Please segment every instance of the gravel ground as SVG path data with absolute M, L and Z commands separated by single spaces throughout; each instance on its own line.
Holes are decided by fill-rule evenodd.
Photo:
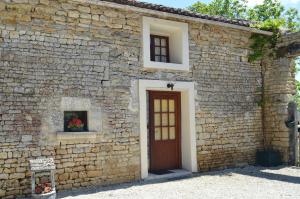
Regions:
M 196 174 L 191 178 L 165 182 L 153 183 L 138 182 L 99 188 L 80 189 L 75 191 L 67 191 L 58 193 L 59 198 L 74 199 L 104 199 L 108 198 L 123 199 L 174 199 L 176 198 L 191 199 L 199 198 L 204 199 L 214 198 L 235 199 L 255 199 L 259 198 L 266 199 L 289 198 L 300 199 L 300 168 L 290 167 L 267 168 L 253 167 L 244 167 L 246 168 L 234 169 L 229 169 L 221 171 Z

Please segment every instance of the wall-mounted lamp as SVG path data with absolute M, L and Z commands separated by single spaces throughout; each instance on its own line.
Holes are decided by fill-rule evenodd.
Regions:
M 171 88 L 172 92 L 174 88 L 174 84 L 172 83 L 168 83 L 167 86 L 167 88 Z

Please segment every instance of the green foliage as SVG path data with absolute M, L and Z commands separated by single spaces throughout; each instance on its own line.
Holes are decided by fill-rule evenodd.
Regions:
M 300 16 L 297 9 L 293 8 L 286 10 L 279 0 L 264 0 L 263 4 L 254 6 L 253 8 L 247 7 L 247 2 L 251 0 L 213 0 L 209 3 L 204 3 L 199 1 L 195 3 L 188 7 L 189 10 L 203 14 L 214 15 L 222 16 L 228 18 L 235 19 L 239 18 L 240 19 L 250 20 L 259 23 L 264 23 L 268 28 L 272 23 L 276 24 L 280 23 L 280 26 L 271 26 L 273 27 L 277 27 L 289 30 L 290 31 L 296 31 L 300 30 Z M 265 28 L 263 24 L 259 27 Z M 270 21 L 275 20 L 275 23 Z
M 263 51 L 265 46 L 269 43 L 270 38 L 266 36 L 258 34 L 253 34 L 251 37 L 251 38 L 253 41 L 252 45 L 250 46 L 252 49 L 256 49 L 249 55 L 249 61 L 252 62 L 263 57 L 264 55 Z
M 274 49 L 274 47 L 275 47 L 279 37 L 280 37 L 280 27 L 282 27 L 285 23 L 284 19 L 268 19 L 264 21 L 253 25 L 251 26 L 259 29 L 273 32 L 273 36 L 267 36 L 259 34 L 252 34 L 251 38 L 253 42 L 251 46 L 250 46 L 253 51 L 249 56 L 249 61 L 252 62 L 260 59 L 265 56 L 265 52 L 270 52 L 269 56 L 272 56 L 276 53 L 273 51 L 268 51 L 264 48 Z
M 295 32 L 300 31 L 300 25 L 299 20 L 300 22 L 300 16 L 297 9 L 293 8 L 291 8 L 287 10 L 285 14 L 286 20 L 286 28 L 292 31 L 293 32 Z
M 264 0 L 263 4 L 259 5 L 257 5 L 254 7 L 249 9 L 248 12 L 248 19 L 252 20 L 253 21 L 263 22 L 267 20 L 276 19 L 282 18 L 281 17 L 284 11 L 285 10 L 283 5 L 281 4 L 279 0 Z
M 201 2 L 197 2 L 189 7 L 188 8 L 189 10 L 203 14 L 214 15 L 223 16 L 229 18 L 245 18 L 246 16 L 247 7 L 246 5 L 247 1 L 245 0 L 213 0 L 212 2 L 207 4 Z
M 300 19 L 298 11 L 294 7 L 286 10 L 279 0 L 264 0 L 263 4 L 257 5 L 252 8 L 247 7 L 247 0 L 213 0 L 212 2 L 208 3 L 197 2 L 189 7 L 190 11 L 198 12 L 203 14 L 216 15 L 222 16 L 233 19 L 238 18 L 254 21 L 252 27 L 273 32 L 273 36 L 265 36 L 258 34 L 253 34 L 251 38 L 253 41 L 251 48 L 253 49 L 253 53 L 249 57 L 249 61 L 253 61 L 261 59 L 265 54 L 266 52 L 265 48 L 270 48 L 275 47 L 277 41 L 280 36 L 280 30 L 296 31 L 300 30 Z M 274 55 L 273 51 L 270 55 Z
M 297 103 L 298 107 L 300 107 L 300 82 L 296 80 L 296 95 L 294 97 L 295 102 Z
M 273 49 L 276 45 L 277 41 L 280 36 L 280 30 L 285 29 L 289 31 L 296 31 L 300 25 L 300 21 L 298 16 L 298 12 L 296 9 L 292 8 L 286 11 L 284 7 L 279 0 L 264 0 L 264 3 L 248 10 L 248 16 L 250 20 L 258 22 L 252 26 L 259 29 L 273 32 L 273 36 L 266 38 L 266 37 L 262 39 L 263 36 L 256 34 L 252 35 L 253 45 L 250 47 L 253 49 L 253 53 L 249 57 L 249 61 L 254 61 L 259 59 L 263 57 L 267 51 L 263 48 L 269 48 Z M 272 51 L 270 55 L 275 54 Z

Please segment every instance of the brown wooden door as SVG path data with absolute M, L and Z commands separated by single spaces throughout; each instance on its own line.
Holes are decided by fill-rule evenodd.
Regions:
M 149 122 L 150 144 L 150 171 L 156 171 L 163 170 L 176 169 L 181 168 L 181 147 L 180 143 L 181 137 L 180 129 L 181 119 L 180 117 L 181 105 L 180 93 L 178 92 L 149 91 Z

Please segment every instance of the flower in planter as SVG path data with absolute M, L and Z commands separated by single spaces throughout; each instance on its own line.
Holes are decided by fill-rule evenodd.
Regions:
M 67 127 L 70 129 L 80 129 L 84 127 L 84 126 L 83 122 L 79 119 L 78 118 L 74 118 L 70 120 Z
M 36 186 L 35 188 L 35 192 L 36 194 L 40 194 L 44 191 L 43 190 L 41 186 Z
M 52 188 L 50 187 L 45 187 L 44 189 L 44 193 L 48 193 L 52 191 Z

